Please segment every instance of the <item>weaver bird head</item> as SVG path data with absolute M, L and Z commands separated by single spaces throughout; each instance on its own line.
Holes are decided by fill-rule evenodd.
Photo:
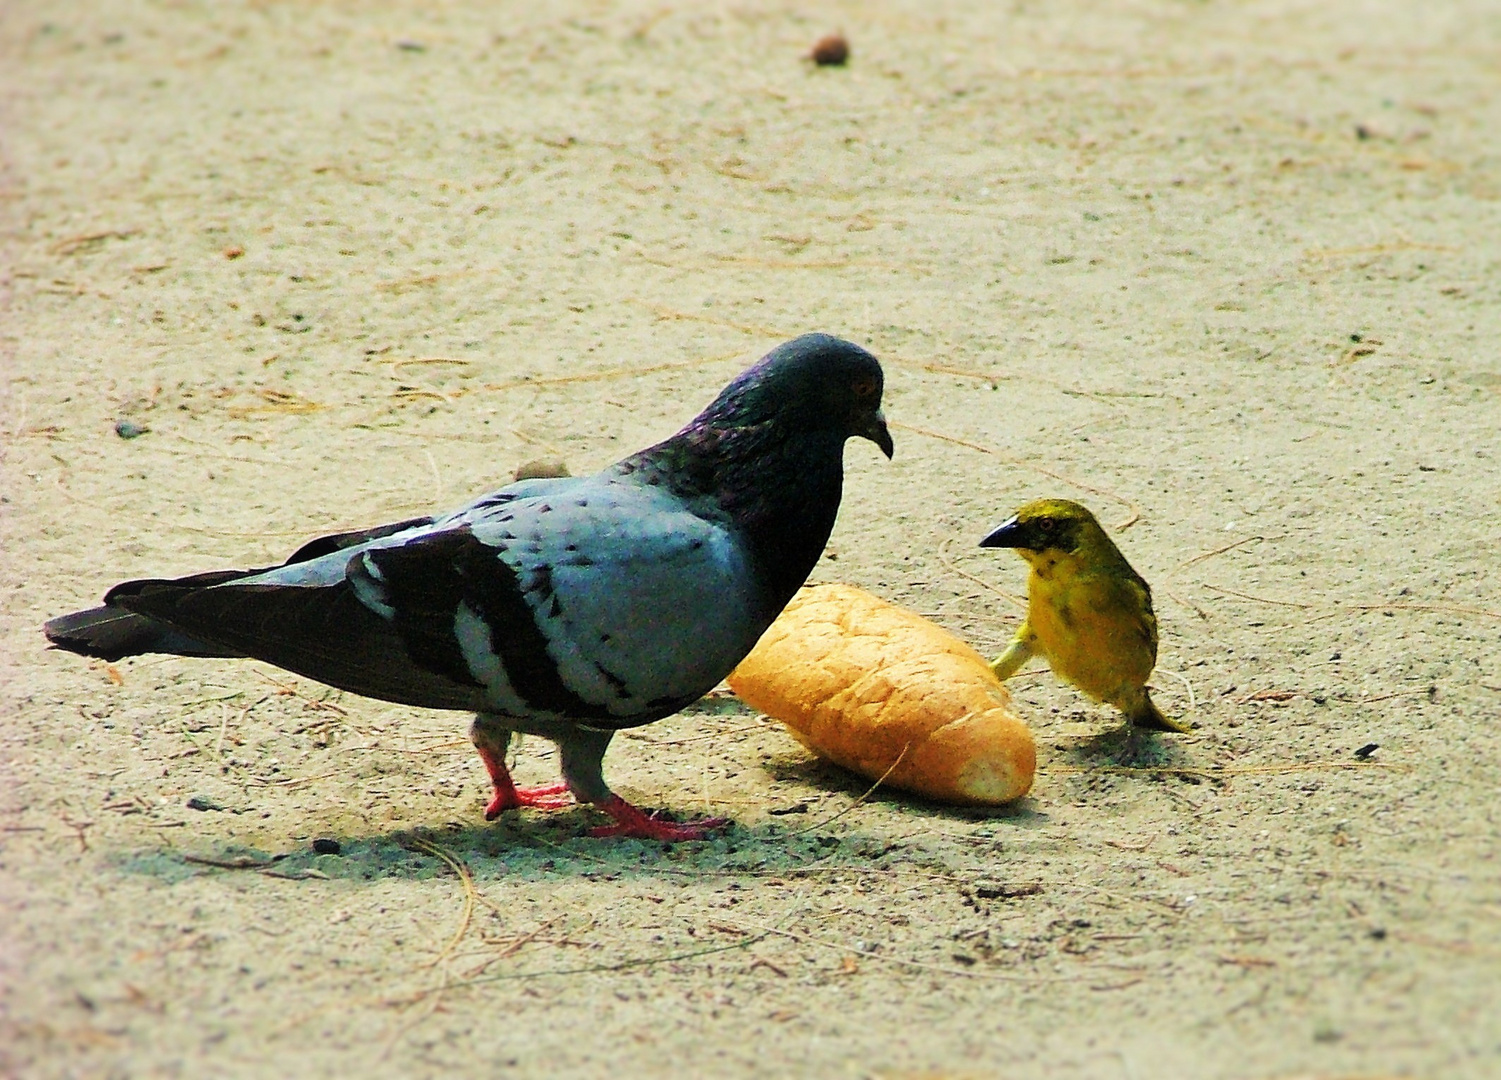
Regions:
M 1041 558 L 1055 560 L 1060 555 L 1076 555 L 1100 548 L 1101 543 L 1112 552 L 1114 547 L 1094 516 L 1087 508 L 1075 502 L 1059 499 L 1043 499 L 1028 503 L 979 542 L 981 547 L 1009 547 L 1015 550 L 1035 566 Z

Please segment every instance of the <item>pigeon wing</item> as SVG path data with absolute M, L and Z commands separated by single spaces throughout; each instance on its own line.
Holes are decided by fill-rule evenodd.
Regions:
M 631 726 L 667 715 L 710 690 L 746 654 L 774 615 L 756 602 L 755 575 L 743 546 L 726 523 L 702 515 L 662 488 L 606 476 L 515 485 L 428 524 L 420 524 L 260 573 L 216 583 L 144 581 L 117 587 L 106 601 L 188 635 L 352 692 L 411 705 L 566 718 L 604 727 Z
M 498 712 L 561 715 L 601 727 L 632 726 L 668 715 L 712 689 L 747 653 L 776 613 L 760 599 L 757 573 L 740 537 L 712 505 L 693 505 L 659 486 L 607 473 L 469 516 L 466 578 L 474 585 L 456 622 L 467 664 L 485 681 Z M 373 557 L 383 571 L 393 556 L 382 551 Z

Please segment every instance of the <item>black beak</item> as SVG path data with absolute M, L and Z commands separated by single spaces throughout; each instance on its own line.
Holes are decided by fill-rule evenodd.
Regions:
M 979 546 L 989 548 L 1022 548 L 1030 546 L 1023 527 L 1015 515 L 995 529 L 980 541 Z
M 892 459 L 894 452 L 894 445 L 883 414 L 878 408 L 871 415 L 865 426 L 856 433 L 861 436 L 869 439 L 879 447 L 888 459 Z

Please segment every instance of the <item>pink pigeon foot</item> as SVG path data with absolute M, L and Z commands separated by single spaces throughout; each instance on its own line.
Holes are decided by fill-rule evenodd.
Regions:
M 493 798 L 484 811 L 486 820 L 494 820 L 506 810 L 523 807 L 550 810 L 559 809 L 573 805 L 575 801 L 569 793 L 566 784 L 559 783 L 535 788 L 518 788 L 511 784 L 508 789 L 499 784 L 495 785 Z
M 710 831 L 730 824 L 727 818 L 711 818 L 681 823 L 668 822 L 647 814 L 616 795 L 606 801 L 595 805 L 615 819 L 617 824 L 590 829 L 588 834 L 593 837 L 623 836 L 653 840 L 670 843 L 680 841 L 704 839 Z
M 494 795 L 484 812 L 485 819 L 492 822 L 506 810 L 524 807 L 543 809 L 558 809 L 574 804 L 566 784 L 562 783 L 532 788 L 517 788 L 502 757 L 480 747 L 479 752 L 492 781 Z

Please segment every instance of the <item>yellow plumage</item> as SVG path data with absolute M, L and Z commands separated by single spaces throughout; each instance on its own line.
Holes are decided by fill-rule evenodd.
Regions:
M 1003 682 L 1035 654 L 1046 658 L 1054 672 L 1092 698 L 1119 707 L 1132 726 L 1182 733 L 1191 729 L 1164 716 L 1152 702 L 1146 684 L 1156 663 L 1158 634 L 1149 585 L 1132 568 L 1089 510 L 1069 500 L 1047 499 L 1028 503 L 981 542 L 982 547 L 1013 547 L 1029 563 L 1028 614 L 1010 645 L 990 666 Z

